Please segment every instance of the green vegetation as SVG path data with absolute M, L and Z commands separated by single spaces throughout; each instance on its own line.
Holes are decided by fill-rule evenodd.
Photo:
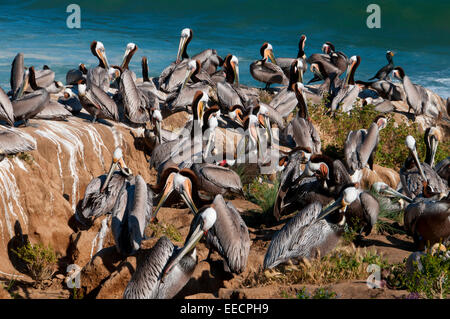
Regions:
M 417 264 L 417 262 L 413 262 L 414 268 L 414 272 L 408 272 L 405 265 L 406 259 L 403 264 L 391 265 L 387 268 L 389 273 L 386 280 L 388 286 L 398 289 L 405 289 L 411 293 L 424 298 L 434 299 L 436 298 L 443 299 L 447 298 L 450 292 L 450 280 L 449 276 L 450 272 L 450 255 L 448 252 L 440 251 L 433 253 L 431 251 L 427 251 L 420 259 L 421 268 Z
M 45 247 L 40 243 L 33 245 L 29 242 L 25 245 L 20 247 L 16 250 L 12 250 L 16 255 L 26 263 L 27 269 L 31 277 L 35 282 L 35 286 L 42 288 L 43 281 L 50 279 L 56 270 L 57 268 L 57 258 L 55 253 L 53 249 L 49 246 Z
M 335 158 L 343 158 L 343 154 L 344 144 L 349 131 L 363 129 L 367 129 L 373 121 L 375 117 L 381 113 L 377 112 L 374 105 L 369 105 L 362 107 L 356 107 L 347 114 L 338 112 L 333 115 L 329 114 L 329 110 L 323 103 L 319 105 L 310 105 L 309 110 L 311 118 L 314 124 L 321 132 L 322 149 L 324 154 L 328 155 Z M 417 123 L 411 122 L 398 124 L 393 119 L 393 114 L 387 114 L 388 124 L 380 133 L 380 140 L 375 158 L 375 163 L 381 166 L 395 169 L 399 169 L 403 164 L 408 155 L 408 151 L 405 145 L 405 139 L 407 135 L 412 135 L 416 140 L 417 148 L 419 155 L 423 160 L 425 157 L 425 148 L 423 132 L 419 132 Z M 450 139 L 441 142 L 438 148 L 435 161 L 438 162 L 446 157 L 450 144 Z
M 266 176 L 255 178 L 252 183 L 248 185 L 246 192 L 246 198 L 250 201 L 260 206 L 264 215 L 272 215 L 273 209 L 276 199 L 279 186 L 279 180 L 277 179 L 273 182 L 269 181 L 269 180 Z
M 166 225 L 158 223 L 158 224 L 151 223 L 149 226 L 150 228 L 153 233 L 152 237 L 156 237 L 158 238 L 164 235 L 168 237 L 170 239 L 176 242 L 181 242 L 182 238 L 181 233 L 177 230 L 175 226 L 171 224 Z

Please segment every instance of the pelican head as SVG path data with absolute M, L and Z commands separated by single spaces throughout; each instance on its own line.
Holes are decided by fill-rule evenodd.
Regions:
M 270 59 L 270 60 L 273 64 L 277 64 L 273 51 L 272 45 L 269 43 L 265 42 L 261 47 L 260 51 L 261 57 L 262 55 L 263 59 Z
M 420 174 L 425 182 L 427 181 L 427 178 L 426 178 L 420 163 L 416 147 L 416 142 L 414 138 L 410 135 L 408 135 L 405 140 L 405 143 L 407 147 L 412 155 L 415 163 L 418 169 Z
M 310 71 L 314 74 L 318 76 L 319 78 L 323 80 L 324 78 L 324 76 L 320 70 L 319 64 L 317 63 L 312 63 L 310 66 Z
M 376 117 L 374 122 L 376 123 L 379 129 L 380 130 L 386 127 L 387 123 L 387 118 L 385 116 L 381 115 Z
M 344 213 L 349 205 L 353 203 L 357 198 L 359 193 L 357 189 L 356 188 L 352 186 L 353 187 L 348 187 L 344 190 L 342 195 L 334 202 L 321 211 L 321 213 L 317 216 L 316 221 L 322 220 L 323 219 L 334 211 L 338 209 L 342 213 Z M 344 218 L 340 224 L 345 222 L 345 216 Z
M 263 104 L 260 104 L 258 114 L 257 113 L 259 123 L 265 128 L 271 142 L 273 141 L 273 137 L 270 123 L 269 116 L 268 108 Z
M 243 118 L 243 114 L 244 114 L 242 106 L 238 105 L 235 105 L 231 107 L 229 112 L 228 113 L 228 117 L 233 121 L 234 121 L 243 127 L 244 125 Z
M 123 159 L 123 154 L 122 150 L 120 147 L 116 148 L 113 154 L 113 157 L 110 169 L 100 191 L 101 192 L 103 192 L 106 188 L 110 181 L 114 172 L 119 168 L 121 171 L 125 176 L 129 176 L 132 174 L 131 169 L 128 168 L 125 163 Z
M 156 218 L 157 214 L 164 203 L 173 191 L 177 192 L 186 204 L 195 215 L 199 211 L 193 201 L 193 183 L 190 176 L 182 172 L 190 170 L 182 170 L 181 172 L 176 168 L 168 168 L 168 174 L 162 173 L 166 176 L 159 182 L 165 183 L 164 188 L 162 192 L 160 200 L 157 206 L 153 212 L 151 218 L 152 221 Z
M 182 87 L 183 89 L 191 78 L 194 73 L 198 73 L 200 71 L 201 65 L 199 60 L 190 60 L 188 63 L 186 71 L 186 74 L 183 83 Z
M 395 77 L 401 81 L 403 81 L 404 77 L 405 77 L 405 73 L 402 67 L 395 67 L 393 71 L 393 73 L 394 77 Z
M 163 274 L 163 278 L 172 270 L 174 266 L 178 264 L 185 255 L 194 250 L 196 245 L 205 234 L 205 237 L 208 232 L 214 225 L 216 221 L 217 217 L 217 213 L 214 207 L 207 207 L 201 209 L 198 214 L 193 220 L 190 232 L 183 247 L 176 256 L 166 266 Z
M 91 44 L 91 50 L 92 54 L 98 58 L 101 66 L 105 68 L 107 70 L 109 70 L 109 64 L 106 55 L 105 49 L 103 43 L 99 41 L 93 41 Z
M 128 64 L 131 59 L 131 58 L 137 50 L 138 48 L 136 44 L 131 42 L 129 44 L 128 42 L 122 61 L 121 68 L 128 68 Z
M 181 31 L 181 33 L 180 40 L 177 55 L 176 63 L 179 63 L 182 59 L 187 58 L 188 58 L 186 51 L 188 43 L 189 43 L 192 38 L 193 34 L 192 30 L 190 28 L 186 28 Z
M 159 144 L 163 143 L 162 142 L 161 133 L 161 124 L 163 119 L 162 116 L 161 111 L 157 108 L 152 108 L 151 111 L 151 116 L 154 127 L 156 130 L 155 134 L 156 134 Z
M 239 63 L 238 58 L 234 55 L 233 55 L 230 60 L 230 64 L 234 73 L 234 77 L 236 85 L 240 86 L 239 85 Z

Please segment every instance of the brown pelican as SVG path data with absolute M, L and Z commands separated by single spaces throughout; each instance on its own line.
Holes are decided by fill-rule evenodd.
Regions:
M 333 111 L 340 110 L 344 112 L 347 112 L 351 110 L 359 94 L 360 90 L 359 85 L 355 84 L 354 77 L 355 72 L 361 61 L 360 56 L 352 56 L 349 60 L 345 79 L 333 99 L 331 103 L 331 110 Z
M 202 67 L 210 74 L 214 73 L 216 71 L 216 67 L 221 64 L 221 59 L 217 54 L 216 50 L 210 49 L 205 50 L 190 58 L 187 52 L 187 47 L 193 36 L 193 31 L 188 28 L 182 29 L 176 61 L 163 70 L 159 78 L 159 88 L 165 92 L 171 92 L 177 89 L 178 85 L 180 85 L 185 77 L 188 59 L 199 60 Z
M 448 191 L 448 187 L 438 174 L 426 163 L 420 163 L 416 147 L 415 139 L 410 134 L 406 138 L 405 143 L 411 155 L 406 160 L 403 167 L 400 170 L 400 178 L 402 185 L 403 192 L 409 197 L 413 199 L 420 194 L 429 186 L 433 192 L 446 194 Z
M 75 85 L 84 81 L 85 83 L 88 71 L 84 64 L 80 63 L 78 68 L 69 70 L 66 74 L 66 85 Z
M 321 153 L 321 142 L 319 134 L 315 128 L 309 117 L 308 108 L 303 95 L 304 86 L 300 83 L 296 83 L 294 86 L 294 91 L 297 101 L 297 113 L 286 128 L 284 134 L 286 139 L 291 147 L 298 147 L 311 149 L 313 154 L 317 154 Z
M 419 249 L 423 249 L 425 245 L 430 246 L 436 243 L 448 243 L 450 236 L 450 195 L 445 196 L 447 197 L 440 200 L 426 199 L 416 201 L 408 205 L 405 210 L 404 219 L 404 223 L 407 233 L 413 237 L 415 244 L 419 246 Z
M 151 187 L 155 194 L 158 194 L 159 200 L 157 205 L 152 214 L 151 220 L 154 220 L 163 204 L 167 201 L 171 203 L 177 200 L 177 198 L 173 197 L 171 193 L 177 194 L 194 213 L 198 211 L 197 206 L 199 206 L 203 203 L 198 194 L 198 179 L 195 173 L 191 170 L 186 168 L 181 170 L 175 166 L 169 166 L 162 173 L 158 184 Z
M 7 95 L 3 90 L 4 89 L 0 88 L 0 120 L 6 121 L 10 126 L 14 126 L 14 112 L 13 107 L 10 100 Z
M 24 80 L 25 70 L 23 53 L 18 53 L 14 59 L 11 66 L 10 81 L 11 91 L 12 98 L 15 99 L 16 98 Z
M 139 175 L 128 179 L 124 182 L 118 195 L 114 207 L 111 212 L 112 216 L 111 225 L 112 234 L 113 234 L 118 252 L 126 256 L 135 254 L 140 248 L 141 243 L 144 238 L 144 231 L 150 220 L 153 206 L 153 193 L 141 176 Z
M 93 84 L 105 92 L 109 89 L 110 85 L 109 66 L 104 47 L 103 43 L 99 41 L 93 41 L 90 48 L 93 55 L 98 58 L 99 64 L 97 67 L 89 69 L 87 75 L 86 80 L 88 87 Z
M 229 193 L 243 195 L 242 183 L 238 174 L 234 171 L 228 168 L 208 163 L 195 163 L 192 165 L 192 169 L 197 176 L 199 190 L 202 190 L 210 194 L 218 194 L 222 195 Z
M 175 247 L 166 236 L 161 237 L 157 242 L 154 247 L 149 250 L 139 250 L 137 257 L 137 267 L 124 292 L 123 299 L 167 299 L 172 298 L 186 285 L 195 269 L 197 262 L 197 258 L 195 246 L 200 240 L 211 228 L 215 224 L 217 214 L 214 208 L 210 207 L 206 207 L 201 209 L 192 221 L 189 233 L 182 248 Z
M 365 82 L 359 80 L 354 82 L 361 86 L 363 90 L 369 89 L 375 91 L 377 94 L 379 96 L 386 100 L 393 101 L 403 101 L 405 98 L 405 93 L 403 87 L 390 81 L 384 80 L 380 80 L 372 82 Z
M 63 121 L 67 119 L 68 117 L 72 116 L 72 113 L 66 109 L 64 105 L 56 101 L 50 100 L 49 101 L 44 107 L 43 110 L 38 113 L 38 114 L 34 116 L 35 119 L 52 120 Z
M 35 79 L 36 85 L 40 88 L 44 88 L 50 91 L 51 87 L 54 86 L 55 82 L 55 73 L 46 65 L 44 65 L 42 70 L 36 70 L 35 73 Z M 35 89 L 34 88 L 30 86 L 28 86 L 26 92 L 31 92 Z M 60 82 L 59 81 L 58 86 L 63 87 L 62 83 Z
M 305 35 L 301 35 L 298 45 L 298 50 L 297 57 L 296 59 L 292 58 L 276 58 L 276 64 L 281 67 L 287 78 L 291 78 L 290 77 L 291 64 L 296 60 L 298 60 L 302 62 L 301 69 L 303 75 L 307 70 L 307 65 L 305 51 L 304 53 L 305 43 L 307 38 Z
M 156 98 L 151 93 L 146 95 L 146 92 L 137 87 L 133 78 L 132 74 L 130 70 L 125 69 L 120 75 L 119 88 L 119 94 L 121 95 L 125 113 L 126 118 L 131 122 L 135 124 L 143 124 L 147 123 L 150 119 L 149 113 L 149 109 L 155 106 L 156 102 Z
M 214 249 L 224 260 L 224 267 L 225 271 L 239 274 L 245 270 L 250 250 L 251 242 L 248 229 L 239 212 L 231 202 L 226 202 L 220 193 L 215 198 L 211 206 L 217 213 L 216 221 L 214 225 L 206 235 L 206 246 L 210 249 L 208 257 Z
M 28 119 L 32 118 L 36 115 L 41 112 L 48 103 L 50 99 L 50 95 L 46 90 L 41 88 L 37 86 L 35 79 L 35 72 L 33 67 L 31 67 L 24 73 L 24 79 L 22 83 L 18 93 L 16 97 L 12 102 L 14 113 L 14 117 L 16 121 L 24 120 L 25 127 L 28 123 Z M 34 92 L 23 95 L 29 84 L 33 88 Z
M 166 93 L 163 92 L 157 89 L 157 79 L 153 78 L 149 78 L 148 69 L 148 60 L 146 56 L 143 56 L 141 60 L 141 64 L 143 81 L 142 83 L 136 83 L 137 86 L 141 91 L 146 92 L 147 95 L 152 95 L 157 97 L 158 99 L 159 104 L 164 103 L 165 103 L 167 97 Z
M 23 137 L 20 133 L 10 129 L 0 129 L 0 161 L 4 159 L 6 155 L 11 155 L 23 152 L 27 152 L 36 149 L 36 145 Z
M 276 64 L 276 60 L 273 53 L 272 45 L 266 42 L 261 46 L 260 53 L 263 59 L 253 62 L 250 66 L 250 73 L 254 79 L 261 82 L 266 83 L 266 91 L 272 83 L 279 84 L 287 85 L 289 83 L 289 79 L 286 76 L 281 68 Z M 267 62 L 269 58 L 271 62 Z
M 115 101 L 110 98 L 108 94 L 95 84 L 91 83 L 90 85 L 86 86 L 86 84 L 78 84 L 78 94 L 80 101 L 82 105 L 91 115 L 93 117 L 92 122 L 93 123 L 98 119 L 108 119 L 116 121 L 120 120 L 119 119 L 119 114 L 117 105 Z
M 128 43 L 121 63 L 120 68 L 123 70 L 128 70 L 129 68 L 129 64 L 131 60 L 131 59 L 138 49 L 138 46 L 134 43 Z
M 428 164 L 430 167 L 434 167 L 434 162 L 437 149 L 438 145 L 442 138 L 442 134 L 440 128 L 436 127 L 430 127 L 425 130 L 424 139 L 425 144 L 426 148 L 426 157 L 424 162 Z
M 277 221 L 281 218 L 282 209 L 285 206 L 284 199 L 292 197 L 292 194 L 295 194 L 296 183 L 303 172 L 301 164 L 306 164 L 311 156 L 311 149 L 296 148 L 291 151 L 287 156 L 280 159 L 280 160 L 285 167 L 281 174 L 279 187 L 277 193 L 277 197 L 274 206 L 273 214 Z
M 297 106 L 298 102 L 294 89 L 294 85 L 298 82 L 302 82 L 302 68 L 303 62 L 298 59 L 294 59 L 290 66 L 290 73 L 289 82 L 288 86 L 279 92 L 272 100 L 269 105 L 279 113 L 284 119 L 288 117 Z
M 345 162 L 349 173 L 351 175 L 354 182 L 359 182 L 362 176 L 362 170 L 367 164 L 372 171 L 373 169 L 373 164 L 379 141 L 379 133 L 381 129 L 385 128 L 387 124 L 387 120 L 385 116 L 381 115 L 375 118 L 368 130 L 364 129 L 361 129 L 357 131 L 351 131 L 348 133 L 344 147 Z
M 79 213 L 77 217 L 82 217 L 87 220 L 91 220 L 111 212 L 115 204 L 119 194 L 126 180 L 132 178 L 132 172 L 126 165 L 123 158 L 123 153 L 121 148 L 116 148 L 113 154 L 113 158 L 108 175 L 102 175 L 91 180 L 91 181 L 86 188 L 84 197 L 81 203 Z
M 273 268 L 280 264 L 294 258 L 314 258 L 325 255 L 335 247 L 344 231 L 345 217 L 345 211 L 350 204 L 357 198 L 357 190 L 353 187 L 349 187 L 344 189 L 340 198 L 325 208 L 318 202 L 310 204 L 302 209 L 279 230 L 273 237 L 265 256 L 264 261 L 263 268 L 268 269 Z
M 386 59 L 388 60 L 388 64 L 380 69 L 376 74 L 376 75 L 369 79 L 369 81 L 374 79 L 385 80 L 389 80 L 389 74 L 392 72 L 394 68 L 394 64 L 393 59 L 394 53 L 391 51 L 387 51 L 386 54 Z
M 413 109 L 415 115 L 427 114 L 437 117 L 439 113 L 437 107 L 433 102 L 429 94 L 425 88 L 419 85 L 413 83 L 407 75 L 402 67 L 395 67 L 393 71 L 393 75 L 400 80 L 403 84 L 404 89 L 409 109 L 408 110 L 409 114 Z
M 376 224 L 380 210 L 380 206 L 376 198 L 368 192 L 360 189 L 356 188 L 357 197 L 347 208 L 345 212 L 345 216 L 347 224 L 355 231 L 361 234 L 363 231 L 367 237 L 370 234 L 373 227 Z M 354 184 L 355 188 L 358 185 Z
M 322 54 L 313 54 L 308 57 L 306 61 L 311 65 L 314 63 L 319 63 L 323 66 L 324 74 L 335 74 L 338 76 L 345 72 L 348 64 L 348 58 L 344 53 L 340 51 L 336 52 L 334 45 L 330 42 L 325 42 L 322 47 Z M 316 74 L 313 79 L 310 80 L 309 83 L 318 81 L 322 78 Z
M 64 91 L 63 96 L 61 96 L 58 100 L 59 103 L 63 104 L 65 108 L 73 114 L 75 115 L 79 113 L 82 109 L 83 108 L 77 95 L 73 93 L 73 92 L 70 88 L 66 88 Z

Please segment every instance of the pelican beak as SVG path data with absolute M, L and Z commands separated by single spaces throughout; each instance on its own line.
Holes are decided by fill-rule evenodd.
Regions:
M 236 115 L 235 120 L 237 123 L 243 127 L 244 127 L 244 122 L 243 122 L 241 117 L 242 111 L 238 109 L 236 111 Z
M 382 190 L 385 194 L 400 198 L 410 203 L 413 201 L 412 199 L 405 195 L 398 192 L 390 187 L 388 187 Z
M 104 183 L 103 184 L 100 190 L 100 192 L 103 192 L 109 183 L 110 179 L 111 179 L 113 174 L 117 169 L 119 165 L 119 163 L 115 161 L 113 161 L 111 165 L 110 169 Z
M 438 145 L 438 141 L 436 137 L 433 134 L 430 139 L 431 153 L 431 161 L 430 165 L 433 169 L 434 164 L 434 161 L 437 150 Z
M 156 131 L 155 133 L 157 137 L 158 141 L 159 145 L 160 144 L 162 143 L 161 130 L 161 122 L 157 120 L 155 124 Z
M 267 50 L 266 48 L 265 53 L 265 57 L 268 57 L 271 61 L 273 64 L 277 65 L 277 63 L 274 55 L 273 50 Z
M 20 87 L 19 91 L 17 93 L 15 98 L 17 99 L 21 97 L 22 97 L 23 94 L 27 89 L 29 85 L 29 72 L 27 69 L 24 74 L 24 78 Z
M 103 63 L 105 66 L 106 70 L 109 70 L 109 64 L 107 59 L 106 54 L 103 50 L 103 52 L 98 50 L 97 52 L 98 56 L 102 59 Z
M 299 72 L 298 81 L 298 82 L 303 83 L 303 69 L 299 69 L 298 72 Z
M 422 168 L 418 157 L 417 150 L 414 148 L 412 151 L 410 150 L 413 156 L 413 158 L 418 169 L 424 181 L 427 181 L 427 178 L 426 178 Z
M 121 67 L 123 69 L 126 62 L 126 59 L 130 52 L 130 49 L 127 48 L 123 57 Z
M 268 116 L 265 116 L 264 114 L 263 119 L 260 119 L 260 121 L 263 126 L 266 130 L 272 144 L 273 139 L 273 135 L 272 134 L 270 122 Z
M 184 88 L 192 76 L 194 72 L 194 70 L 190 70 L 189 67 L 186 72 L 186 74 L 183 82 L 182 89 Z
M 174 189 L 174 178 L 175 174 L 171 173 L 166 182 L 166 184 L 163 190 L 163 193 L 159 202 L 156 208 L 153 212 L 150 220 L 152 221 L 156 218 L 157 214 L 162 206 Z
M 337 200 L 331 204 L 321 211 L 321 212 L 318 216 L 317 215 L 316 222 L 321 220 L 333 212 L 339 209 L 341 212 L 345 212 L 346 208 L 348 205 L 342 197 L 341 198 Z
M 202 219 L 199 219 L 195 228 L 191 235 L 180 252 L 169 262 L 165 268 L 162 278 L 164 278 L 173 268 L 175 266 L 180 262 L 183 257 L 194 249 L 196 245 L 201 239 L 205 233 L 202 229 Z
M 178 49 L 176 63 L 179 63 L 181 60 L 182 53 L 184 49 L 187 39 L 187 37 L 182 37 L 184 36 L 180 37 L 179 47 Z
M 321 79 L 324 80 L 324 78 L 317 65 L 318 64 L 313 63 L 310 68 L 311 72 L 316 75 Z
M 239 66 L 237 65 L 233 62 L 231 62 L 231 65 L 234 73 L 236 85 L 239 86 Z
M 198 210 L 196 207 L 192 198 L 192 186 L 190 181 L 188 180 L 186 180 L 183 184 L 182 189 L 180 193 L 180 195 L 185 203 L 194 214 L 197 214 Z
M 204 110 L 205 106 L 203 101 L 199 101 L 198 104 L 198 118 L 201 122 L 203 118 Z

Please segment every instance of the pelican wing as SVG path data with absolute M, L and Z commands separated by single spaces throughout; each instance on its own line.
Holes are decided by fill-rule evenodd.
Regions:
M 118 121 L 119 117 L 117 104 L 110 98 L 108 94 L 104 92 L 101 88 L 94 84 L 91 84 L 89 88 L 86 92 L 86 96 L 90 101 L 94 105 L 101 110 L 106 117 L 113 120 Z
M 264 269 L 272 268 L 294 257 L 299 257 L 301 253 L 299 249 L 303 241 L 302 237 L 306 234 L 308 238 L 308 226 L 312 225 L 315 219 L 321 211 L 322 205 L 317 202 L 307 206 L 300 211 L 291 219 L 274 235 L 264 258 Z
M 11 71 L 10 84 L 13 95 L 14 98 L 20 88 L 24 78 L 24 58 L 23 53 L 18 53 L 14 59 L 11 66 Z
M 370 233 L 372 228 L 376 223 L 377 222 L 380 209 L 378 201 L 369 193 L 367 192 L 362 192 L 360 195 L 360 200 L 366 224 L 366 225 L 364 230 L 367 237 Z
M 0 120 L 5 120 L 9 125 L 13 126 L 14 124 L 14 113 L 12 104 L 5 92 L 4 92 L 2 88 L 0 88 Z
M 219 188 L 224 188 L 232 192 L 237 193 L 242 193 L 242 183 L 238 174 L 234 171 L 228 168 L 223 167 L 212 164 L 201 164 L 203 165 L 194 164 L 193 169 L 197 174 L 201 176 L 200 180 L 206 180 Z
M 51 100 L 45 106 L 43 110 L 37 114 L 34 118 L 38 119 L 51 120 L 64 120 L 73 115 L 72 114 L 72 113 L 66 109 L 63 105 L 58 102 Z
M 150 102 L 148 96 L 142 93 L 136 86 L 135 82 L 132 77 L 131 72 L 132 71 L 126 70 L 121 74 L 120 81 L 119 91 L 122 97 L 123 102 L 127 117 L 131 122 L 140 124 L 148 122 L 150 119 L 147 109 L 150 107 Z
M 350 174 L 353 174 L 356 170 L 360 169 L 360 162 L 358 152 L 360 146 L 363 142 L 367 132 L 366 130 L 360 130 L 356 131 L 351 131 L 348 133 L 344 147 L 344 155 L 346 164 Z
M 231 202 L 225 202 L 222 195 L 216 195 L 213 204 L 217 214 L 217 218 L 213 228 L 208 231 L 207 240 L 207 245 L 214 248 L 225 260 L 230 270 L 235 273 L 240 273 L 244 271 L 246 266 L 251 244 L 248 229 L 245 223 L 236 209 Z
M 124 292 L 123 299 L 155 299 L 158 295 L 161 275 L 167 263 L 174 252 L 175 247 L 167 237 L 163 235 L 151 249 L 147 250 L 142 250 L 137 254 L 136 270 L 133 274 Z
M 13 154 L 30 151 L 35 149 L 36 145 L 23 137 L 18 133 L 8 129 L 0 130 L 0 153 L 7 154 Z
M 242 101 L 239 95 L 233 87 L 229 83 L 225 82 L 221 83 L 220 81 L 218 84 L 217 82 L 217 92 L 218 100 L 221 106 L 227 109 L 234 105 L 239 105 L 244 106 Z

